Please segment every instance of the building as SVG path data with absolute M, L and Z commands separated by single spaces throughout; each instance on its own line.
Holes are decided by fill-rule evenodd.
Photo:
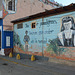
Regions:
M 31 15 L 41 12 L 44 12 L 42 11 L 53 9 L 54 7 L 50 5 L 47 5 L 43 3 L 38 0 L 0 0 L 0 16 L 1 20 L 0 25 L 2 25 L 0 30 L 2 35 L 1 38 L 2 36 L 1 40 L 2 40 L 1 45 L 2 45 L 1 49 L 0 54 L 4 55 L 8 55 L 11 51 L 12 53 L 13 44 L 9 46 L 11 47 L 6 47 L 6 42 L 7 44 L 9 43 L 5 41 L 7 40 L 4 41 L 4 43 L 2 39 L 4 37 L 6 39 L 6 38 L 5 34 L 10 35 L 9 39 L 11 40 L 11 37 L 13 40 L 13 34 L 12 36 L 13 32 L 12 33 L 13 29 L 13 24 L 11 22 L 12 20 L 20 18 Z M 11 42 L 13 41 L 8 41 L 10 42 Z M 8 48 L 10 49 L 7 49 Z
M 29 54 L 33 55 L 32 54 L 40 56 L 49 57 L 55 57 L 59 59 L 74 60 L 75 62 L 75 4 L 71 4 L 71 5 L 66 6 L 54 9 L 44 12 L 29 16 L 18 19 L 12 21 L 13 24 L 14 22 L 13 28 L 14 26 L 14 36 L 13 41 L 14 49 L 13 49 L 15 53 Z
M 54 0 L 39 0 L 42 2 L 48 5 L 50 5 L 54 7 L 54 8 L 58 8 L 63 6 L 64 5 L 57 3 L 59 2 L 55 2 Z
M 0 18 L 0 55 L 7 55 L 11 52 L 13 51 L 13 31 L 4 31 L 3 28 L 3 20 L 4 19 Z
M 2 47 L 0 53 L 0 54 L 4 55 L 8 55 L 12 50 L 13 46 L 12 48 L 13 44 L 11 45 L 9 46 L 11 47 L 6 47 L 6 43 L 8 44 L 8 42 L 7 43 L 6 40 L 3 42 L 3 38 L 6 39 L 6 37 L 5 35 L 10 35 L 9 39 L 11 40 L 11 37 L 13 40 L 12 36 L 13 38 L 12 34 L 13 34 L 12 30 L 13 32 L 13 24 L 11 22 L 12 20 L 20 18 L 27 16 L 29 16 L 37 13 L 46 11 L 55 8 L 51 5 L 49 5 L 42 2 L 38 0 L 0 0 L 0 13 L 1 23 L 0 21 L 1 28 L 0 26 L 1 29 L 0 30 L 2 35 L 1 38 L 2 36 L 1 40 L 2 42 L 1 43 Z M 8 41 L 10 42 L 11 42 L 13 41 Z M 8 48 L 10 49 L 7 49 Z
M 13 31 L 9 31 L 8 29 L 8 31 L 3 29 L 4 27 L 3 23 L 4 17 L 9 13 L 3 8 L 5 8 L 3 4 L 4 0 L 0 0 L 0 55 L 7 55 L 11 52 L 13 51 Z M 9 28 L 13 27 L 11 26 L 7 27 Z M 9 9 L 8 7 L 7 9 Z
M 3 20 L 3 25 L 4 25 L 3 29 L 6 30 L 13 30 L 12 24 L 11 21 L 15 19 L 22 18 L 23 17 L 32 15 L 38 13 L 42 12 L 55 8 L 54 6 L 51 5 L 53 4 L 49 5 L 51 4 L 47 4 L 38 0 L 2 0 L 2 3 L 3 15 L 2 15 L 4 19 Z M 56 5 L 55 4 L 55 6 L 56 6 Z

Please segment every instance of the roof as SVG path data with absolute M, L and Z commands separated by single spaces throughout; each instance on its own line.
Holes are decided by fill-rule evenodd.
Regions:
M 50 10 L 45 10 L 47 11 L 43 12 L 29 16 L 18 19 L 11 21 L 11 23 L 17 23 L 18 22 L 30 20 L 42 17 L 51 16 L 57 14 L 64 13 L 65 12 L 74 11 L 75 9 L 75 4 L 71 3 L 73 4 L 71 4 L 67 6 L 62 7 Z

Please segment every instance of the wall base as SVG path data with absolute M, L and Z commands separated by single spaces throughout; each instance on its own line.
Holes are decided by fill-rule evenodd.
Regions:
M 17 56 L 15 55 L 20 54 L 22 60 L 23 59 L 31 59 L 31 57 L 32 55 L 25 54 L 19 53 L 13 53 L 13 56 Z M 35 59 L 37 60 L 48 61 L 50 59 L 48 57 L 40 56 L 36 56 L 35 54 Z
M 8 48 L 4 49 L 4 52 L 5 56 L 9 55 L 10 52 L 13 53 L 13 48 Z

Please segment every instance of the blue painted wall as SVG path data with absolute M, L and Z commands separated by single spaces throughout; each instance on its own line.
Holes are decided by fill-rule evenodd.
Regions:
M 3 31 L 3 19 L 0 19 L 0 26 L 1 38 L 1 43 L 0 54 L 4 55 L 8 55 L 11 51 L 12 53 L 13 43 L 13 31 Z M 7 41 L 6 38 L 6 37 L 10 37 L 8 39 L 10 40 Z M 7 43 L 7 42 L 9 42 L 10 42 L 10 44 L 9 46 L 9 43 L 8 44 Z M 6 47 L 6 44 L 8 45 Z
M 0 26 L 2 26 L 1 30 L 0 30 L 2 34 L 2 49 L 7 48 L 13 48 L 13 31 L 3 31 L 3 19 L 1 19 L 0 22 Z M 10 47 L 6 47 L 6 36 L 10 36 L 11 40 L 10 38 Z
M 3 49 L 8 48 L 13 48 L 13 31 L 3 31 L 3 36 L 2 40 L 3 38 L 2 43 L 2 47 Z M 10 46 L 6 46 L 6 36 L 10 36 Z
M 3 24 L 3 19 L 0 19 L 0 26 L 4 25 Z
M 58 42 L 59 42 L 58 38 L 58 34 L 60 33 L 64 33 L 65 32 L 65 36 L 66 35 L 66 31 L 65 31 L 61 31 L 62 25 L 62 19 L 67 18 L 73 18 L 74 22 L 73 24 L 75 25 L 75 11 L 71 12 L 70 12 L 62 14 L 51 16 L 47 17 L 34 20 L 26 22 L 23 22 L 23 28 L 19 29 L 17 29 L 17 24 L 14 25 L 14 50 L 15 52 L 26 53 L 32 54 L 33 53 L 36 55 L 42 55 L 42 52 L 44 56 L 49 56 L 47 57 L 52 56 L 59 56 L 61 55 L 62 57 L 65 56 L 70 58 L 74 58 L 75 56 L 75 54 L 72 53 L 74 53 L 75 47 L 71 46 L 73 45 L 63 46 L 64 45 L 59 46 Z M 24 41 L 24 36 L 27 34 L 24 32 L 28 31 L 27 36 L 29 37 L 29 41 L 27 43 L 25 42 Z M 36 23 L 36 28 L 34 29 L 31 28 L 31 23 L 35 21 Z M 28 50 L 27 52 L 25 49 L 25 48 L 28 43 Z M 75 36 L 75 29 L 71 30 L 73 31 L 73 35 Z M 70 52 L 70 50 L 73 51 L 73 52 Z M 73 42 L 74 44 L 75 42 L 75 41 Z M 61 39 L 60 37 L 59 39 Z

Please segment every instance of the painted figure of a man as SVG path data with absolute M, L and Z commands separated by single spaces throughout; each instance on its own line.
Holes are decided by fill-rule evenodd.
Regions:
M 26 36 L 25 34 L 23 41 L 25 42 L 25 51 L 28 51 L 28 43 L 30 39 L 31 38 L 27 35 L 28 33 L 28 31 L 25 32 Z

